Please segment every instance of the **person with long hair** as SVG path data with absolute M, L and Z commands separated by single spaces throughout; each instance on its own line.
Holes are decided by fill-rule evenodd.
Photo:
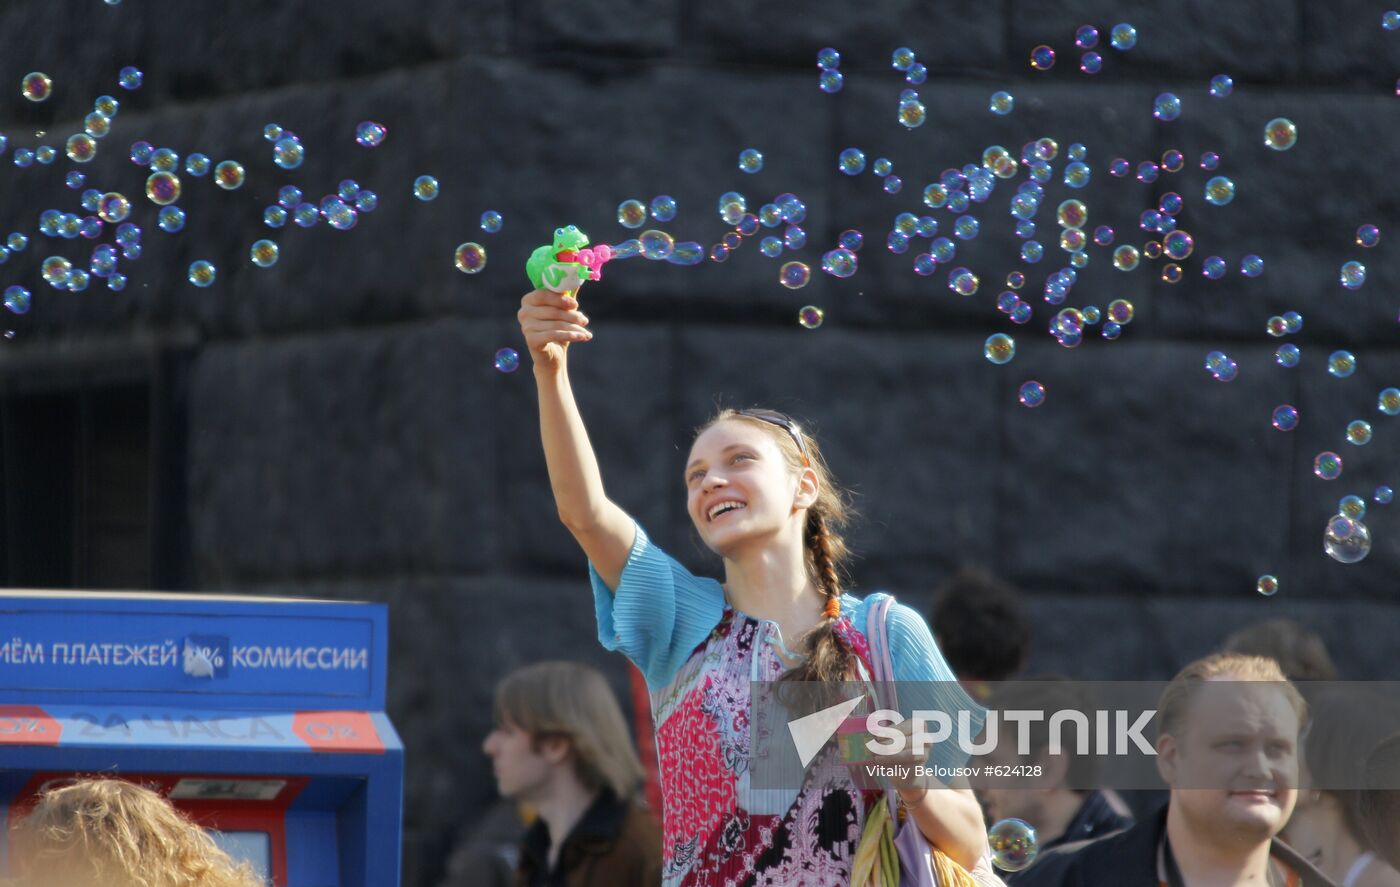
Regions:
M 573 295 L 536 290 L 524 295 L 518 318 L 534 364 L 543 447 L 558 514 L 589 559 L 600 643 L 624 653 L 641 669 L 651 693 L 663 802 L 663 882 L 668 885 L 733 884 L 846 884 L 870 804 L 850 779 L 785 790 L 753 788 L 749 766 L 753 683 L 782 680 L 835 684 L 871 673 L 865 614 L 877 594 L 862 600 L 846 593 L 843 572 L 848 552 L 841 532 L 849 516 L 848 498 L 835 482 L 817 441 L 792 418 L 766 409 L 724 410 L 700 427 L 691 445 L 681 480 L 690 521 L 706 546 L 723 560 L 724 581 L 698 577 L 659 549 L 637 522 L 608 496 L 566 372 L 569 346 L 591 340 L 590 324 Z M 985 859 L 986 837 L 980 807 L 966 784 L 943 791 L 906 781 L 896 785 L 908 817 L 933 848 L 969 871 Z M 896 680 L 943 687 L 942 709 L 982 711 L 960 689 L 919 613 L 896 603 L 887 616 L 888 647 Z
M 14 826 L 12 840 L 12 868 L 21 887 L 265 887 L 262 880 L 247 864 L 236 864 L 202 828 L 185 818 L 160 793 L 116 778 L 89 779 L 43 792 L 36 806 Z
M 645 776 L 617 699 L 599 672 L 578 662 L 547 661 L 513 671 L 496 688 L 494 728 L 483 743 L 502 796 L 531 806 L 539 816 L 524 837 L 515 876 L 517 887 L 558 884 L 570 887 L 650 887 L 660 880 L 659 831 L 651 814 L 637 803 Z

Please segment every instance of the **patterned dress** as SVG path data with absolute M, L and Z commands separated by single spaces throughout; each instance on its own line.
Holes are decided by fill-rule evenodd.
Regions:
M 752 785 L 752 741 L 765 739 L 786 725 L 753 723 L 770 706 L 751 707 L 751 684 L 778 680 L 794 657 L 785 646 L 776 622 L 754 618 L 727 606 L 719 582 L 696 577 L 654 545 L 638 525 L 634 544 L 615 593 L 590 568 L 601 644 L 627 654 L 647 678 L 656 733 L 663 806 L 663 883 L 670 887 L 743 887 L 750 885 L 848 885 L 852 861 L 872 796 L 856 787 L 830 748 L 812 764 L 801 788 L 779 789 Z M 933 703 L 946 710 L 971 709 L 979 727 L 982 710 L 962 692 L 921 618 L 912 610 L 896 603 L 889 612 L 890 650 L 897 680 L 926 682 Z M 880 595 L 861 600 L 844 594 L 836 630 L 857 654 L 859 671 L 869 672 L 869 651 L 863 632 L 866 607 Z

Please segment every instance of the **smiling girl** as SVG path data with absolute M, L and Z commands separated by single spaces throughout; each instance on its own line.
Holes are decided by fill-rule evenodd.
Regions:
M 657 547 L 633 519 L 608 497 L 568 380 L 568 345 L 593 339 L 574 296 L 536 289 L 524 296 L 518 318 L 534 363 L 543 447 L 559 516 L 589 558 L 600 643 L 627 655 L 644 674 L 652 697 L 663 803 L 663 878 L 666 885 L 791 884 L 848 884 L 869 801 L 849 780 L 781 792 L 750 786 L 750 685 L 756 681 L 788 680 L 838 682 L 869 676 L 871 654 L 864 634 L 867 606 L 882 596 L 860 599 L 843 592 L 841 578 L 847 551 L 839 532 L 847 520 L 846 498 L 829 473 L 817 443 L 786 415 L 766 410 L 724 410 L 698 430 L 682 475 L 688 513 L 704 544 L 724 560 L 724 582 L 695 576 Z M 969 871 L 983 858 L 986 846 L 981 810 L 966 787 L 936 791 L 911 783 L 897 786 L 911 819 L 930 843 Z M 923 619 L 911 609 L 895 603 L 889 610 L 886 625 L 895 679 L 944 688 L 934 692 L 943 708 L 977 708 L 959 690 Z

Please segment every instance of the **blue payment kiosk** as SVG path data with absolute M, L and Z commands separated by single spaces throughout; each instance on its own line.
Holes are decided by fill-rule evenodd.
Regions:
M 400 881 L 403 747 L 384 711 L 387 669 L 387 607 L 379 604 L 224 596 L 0 590 L 0 826 L 12 823 L 47 788 L 92 775 L 116 776 L 159 790 L 234 856 L 248 861 L 276 887 L 396 887 Z M 0 878 L 9 872 L 8 828 L 0 840 Z

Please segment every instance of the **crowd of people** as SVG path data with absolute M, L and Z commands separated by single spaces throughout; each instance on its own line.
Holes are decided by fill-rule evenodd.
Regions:
M 601 646 L 625 654 L 645 680 L 654 730 L 660 811 L 644 803 L 646 774 L 620 704 L 601 673 L 578 662 L 541 662 L 510 674 L 497 686 L 493 728 L 482 744 L 505 804 L 454 852 L 443 887 L 617 887 L 621 885 L 810 885 L 994 887 L 1004 881 L 1016 887 L 1400 887 L 1400 714 L 1394 704 L 1341 684 L 1322 640 L 1301 625 L 1275 619 L 1224 638 L 1220 651 L 1188 664 L 1167 684 L 1157 704 L 1156 766 L 1166 793 L 1138 793 L 1135 804 L 1095 784 L 1088 756 L 1050 753 L 1048 729 L 1032 728 L 1028 749 L 993 747 L 984 758 L 1036 762 L 1037 776 L 1015 785 L 960 778 L 938 785 L 894 775 L 878 790 L 856 780 L 832 743 L 811 761 L 802 785 L 787 789 L 758 784 L 750 767 L 754 738 L 784 730 L 750 699 L 755 685 L 834 686 L 851 681 L 926 688 L 924 706 L 973 713 L 1016 708 L 1031 690 L 1039 708 L 1088 709 L 1079 685 L 1061 676 L 1025 676 L 1032 627 L 1017 591 L 982 572 L 962 570 L 939 591 L 930 618 L 880 592 L 857 598 L 847 590 L 845 527 L 853 513 L 816 440 L 793 417 L 762 409 L 722 410 L 696 431 L 680 481 L 688 515 L 702 542 L 723 561 L 723 580 L 697 576 L 666 554 L 606 491 L 567 373 L 568 347 L 593 338 L 574 295 L 535 290 L 523 298 L 519 320 L 535 366 L 543 445 L 557 512 L 587 557 Z M 12 868 L 23 887 L 244 887 L 258 882 L 154 792 L 112 778 L 52 789 L 14 826 Z M 989 823 L 1015 818 L 1035 829 L 1038 852 L 1030 867 L 998 874 L 990 865 Z

